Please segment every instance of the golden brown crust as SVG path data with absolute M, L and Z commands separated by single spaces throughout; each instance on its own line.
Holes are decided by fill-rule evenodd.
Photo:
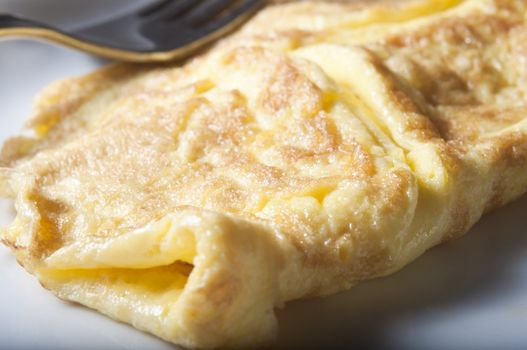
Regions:
M 487 211 L 511 201 L 527 190 L 527 127 L 526 2 L 512 0 L 412 1 L 368 4 L 308 1 L 272 6 L 260 13 L 238 33 L 181 67 L 168 65 L 147 67 L 117 64 L 88 76 L 57 83 L 42 94 L 29 125 L 36 135 L 7 141 L 0 156 L 1 193 L 16 194 L 18 217 L 2 237 L 29 269 L 60 297 L 82 303 L 172 341 L 193 347 L 242 346 L 269 341 L 277 325 L 271 309 L 290 299 L 327 294 L 350 287 L 354 283 L 398 270 L 430 247 L 463 234 Z M 166 284 L 166 266 L 193 265 L 192 272 L 169 271 L 176 284 Z M 139 270 L 149 286 L 133 276 Z

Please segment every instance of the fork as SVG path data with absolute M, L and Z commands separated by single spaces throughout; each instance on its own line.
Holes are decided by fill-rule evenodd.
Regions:
M 264 0 L 162 0 L 136 11 L 84 28 L 68 32 L 46 24 L 8 14 L 0 14 L 0 36 L 27 36 L 49 40 L 101 56 L 125 61 L 140 62 L 163 61 L 178 59 L 186 57 L 230 32 L 242 24 L 263 5 Z

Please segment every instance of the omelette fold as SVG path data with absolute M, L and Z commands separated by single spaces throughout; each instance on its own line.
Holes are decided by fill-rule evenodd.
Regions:
M 466 233 L 482 214 L 521 196 L 527 189 L 527 0 L 408 0 L 404 1 L 351 2 L 307 1 L 270 4 L 236 33 L 183 64 L 151 65 L 114 64 L 89 75 L 57 82 L 40 93 L 24 134 L 6 141 L 0 156 L 0 195 L 14 200 L 17 212 L 16 220 L 1 232 L 1 241 L 11 248 L 20 264 L 59 298 L 77 302 L 167 340 L 191 348 L 237 348 L 269 344 L 278 333 L 274 310 L 290 300 L 331 294 L 348 288 L 358 282 L 395 272 L 433 246 Z

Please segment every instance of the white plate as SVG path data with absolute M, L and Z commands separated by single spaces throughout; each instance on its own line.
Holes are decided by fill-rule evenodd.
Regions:
M 527 349 L 527 235 L 526 228 L 527 197 L 516 202 L 486 217 L 464 238 L 432 250 L 400 272 L 390 277 L 362 284 L 345 293 L 322 299 L 290 303 L 284 310 L 279 311 L 280 334 L 276 348 L 296 347 L 323 348 L 334 344 L 384 349 Z M 171 345 L 85 308 L 61 302 L 41 287 L 35 279 L 20 268 L 6 248 L 0 248 L 0 349 L 69 349 L 175 349 Z M 53 80 L 87 72 L 100 65 L 100 60 L 69 50 L 29 41 L 0 42 L 0 140 L 16 133 L 29 113 L 32 100 L 37 91 Z M 79 25 L 79 18 L 72 10 L 80 2 L 58 1 L 0 0 L 0 12 L 13 10 L 56 21 L 61 19 L 66 26 Z M 104 3 L 104 15 L 123 5 L 136 6 L 139 1 L 97 1 L 83 2 L 82 14 L 91 19 L 100 14 Z M 0 219 L 4 224 L 12 219 L 12 211 L 8 202 L 1 202 Z M 62 12 L 56 9 L 59 3 L 64 5 Z

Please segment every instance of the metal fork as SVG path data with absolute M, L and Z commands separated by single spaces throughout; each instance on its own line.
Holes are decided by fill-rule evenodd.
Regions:
M 113 19 L 74 31 L 67 32 L 43 23 L 7 14 L 0 14 L 0 36 L 28 36 L 50 40 L 104 57 L 127 61 L 141 62 L 173 60 L 187 56 L 238 27 L 263 5 L 264 0 L 162 0 L 132 13 L 122 15 Z

